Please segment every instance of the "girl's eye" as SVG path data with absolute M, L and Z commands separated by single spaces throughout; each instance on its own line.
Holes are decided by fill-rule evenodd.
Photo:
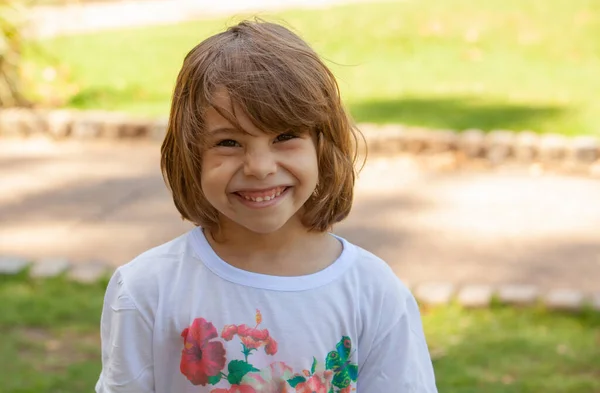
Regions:
M 217 143 L 217 146 L 224 147 L 238 147 L 239 145 L 239 143 L 234 140 L 228 139 L 224 140 L 223 140 Z
M 285 133 L 277 136 L 276 141 L 277 142 L 282 142 L 297 138 L 298 136 L 292 133 Z

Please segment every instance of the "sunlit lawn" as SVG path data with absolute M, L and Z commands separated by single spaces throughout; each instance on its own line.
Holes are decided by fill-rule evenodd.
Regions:
M 490 310 L 466 311 L 454 306 L 428 310 L 423 308 L 423 320 L 433 358 L 440 392 L 533 393 L 588 393 L 600 391 L 600 314 L 589 312 L 578 314 L 554 314 L 539 310 L 519 310 L 497 307 Z M 32 280 L 23 275 L 19 277 L 0 276 L 0 302 L 2 309 L 0 316 L 0 379 L 3 393 L 35 393 L 44 392 L 79 393 L 93 390 L 100 368 L 99 337 L 98 325 L 106 281 L 93 285 L 78 285 L 61 278 L 48 280 Z
M 487 130 L 501 128 L 570 134 L 600 134 L 600 2 L 593 0 L 406 0 L 394 2 L 348 5 L 325 10 L 288 11 L 274 15 L 261 14 L 269 20 L 284 21 L 298 31 L 323 56 L 339 78 L 344 98 L 358 122 L 394 122 L 438 128 L 466 129 L 473 126 Z M 43 50 L 51 58 L 59 60 L 70 70 L 70 78 L 79 88 L 67 104 L 74 107 L 120 110 L 147 115 L 164 115 L 168 113 L 169 101 L 176 74 L 184 56 L 197 42 L 241 18 L 235 17 L 200 21 L 176 25 L 117 31 L 57 39 L 42 44 Z

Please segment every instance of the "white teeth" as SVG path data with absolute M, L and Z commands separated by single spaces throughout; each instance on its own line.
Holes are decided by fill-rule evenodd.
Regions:
M 253 198 L 249 196 L 243 195 L 241 196 L 245 199 L 250 201 L 257 202 L 269 201 L 279 196 L 285 190 L 279 190 L 274 194 L 270 196 L 259 197 Z

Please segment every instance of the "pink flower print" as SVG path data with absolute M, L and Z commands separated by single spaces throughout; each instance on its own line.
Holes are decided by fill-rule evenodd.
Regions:
M 282 393 L 293 392 L 288 390 L 287 380 L 293 378 L 293 369 L 282 362 L 274 362 L 268 367 L 257 372 L 252 372 L 245 375 L 242 379 L 242 384 L 250 386 L 257 392 L 264 393 Z
M 331 384 L 333 377 L 333 373 L 330 369 L 322 372 L 318 372 L 314 374 L 305 382 L 299 383 L 296 387 L 295 393 L 328 393 L 331 388 Z
M 198 318 L 193 321 L 192 325 L 182 331 L 181 335 L 184 339 L 184 348 L 182 351 L 180 366 L 180 370 L 192 384 L 205 386 L 208 382 L 209 377 L 218 375 L 225 366 L 226 359 L 224 346 L 222 342 L 210 341 L 218 336 L 216 328 L 209 322 L 202 318 Z
M 226 325 L 223 329 L 221 335 L 221 336 L 224 340 L 229 341 L 237 334 L 238 330 L 237 326 L 235 325 Z
M 221 389 L 223 388 L 213 390 L 209 393 L 258 393 L 252 387 L 244 385 L 233 385 L 228 389 Z

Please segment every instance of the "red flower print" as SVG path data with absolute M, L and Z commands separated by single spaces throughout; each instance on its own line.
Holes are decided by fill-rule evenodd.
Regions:
M 353 390 L 352 386 L 348 386 L 348 387 L 342 389 L 337 393 L 351 393 L 351 390 Z
M 267 329 L 262 329 L 262 330 L 255 328 L 251 328 L 244 324 L 238 326 L 238 335 L 245 337 L 250 337 L 256 341 L 265 341 L 269 337 L 269 333 Z
M 256 393 L 256 390 L 250 386 L 244 385 L 234 385 L 227 389 L 222 389 L 222 388 L 213 390 L 209 393 Z
M 330 370 L 326 370 L 326 371 L 313 374 L 307 381 L 296 385 L 296 393 L 329 393 L 331 386 L 331 382 L 333 378 L 333 372 Z
M 248 358 L 254 350 L 265 347 L 265 353 L 269 355 L 275 355 L 278 350 L 278 345 L 276 341 L 270 337 L 269 331 L 266 329 L 258 329 L 258 327 L 262 321 L 262 313 L 257 308 L 255 318 L 257 325 L 254 327 L 250 327 L 246 324 L 236 325 L 226 325 L 221 332 L 221 337 L 226 341 L 231 341 L 237 334 L 243 345 L 242 352 L 245 358 L 245 361 L 248 362 Z
M 267 348 L 269 349 L 265 348 L 266 353 L 272 355 L 277 352 L 277 343 L 270 337 L 267 329 L 263 329 L 251 328 L 244 324 L 237 327 L 237 333 L 245 347 L 249 349 L 257 349 L 263 346 L 271 345 Z
M 272 338 L 270 337 L 267 344 L 266 343 L 265 350 L 266 354 L 271 355 L 272 355 L 276 354 L 278 349 L 278 345 L 276 341 Z
M 241 340 L 244 345 L 247 349 L 258 349 L 261 345 L 265 344 L 255 340 L 251 337 L 240 337 Z
M 232 340 L 233 336 L 237 334 L 238 330 L 238 329 L 236 325 L 226 325 L 223 329 L 221 335 L 221 336 L 224 340 L 228 341 Z
M 183 330 L 181 335 L 184 339 L 184 347 L 182 354 L 180 366 L 180 370 L 192 384 L 205 386 L 208 382 L 209 377 L 218 375 L 224 367 L 226 361 L 225 354 L 225 350 L 222 342 L 215 341 L 211 342 L 210 340 L 218 337 L 217 331 L 213 324 L 202 318 L 195 319 L 190 327 Z

